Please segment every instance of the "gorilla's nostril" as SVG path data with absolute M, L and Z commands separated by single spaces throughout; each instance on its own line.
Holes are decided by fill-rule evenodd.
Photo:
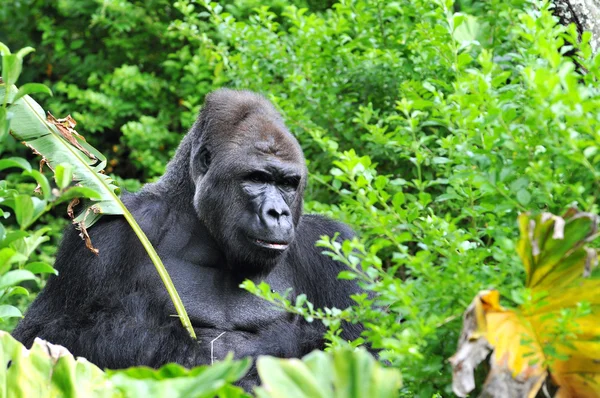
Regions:
M 267 215 L 276 219 L 280 219 L 283 215 L 284 217 L 289 215 L 289 212 L 288 212 L 284 210 L 271 209 L 267 211 Z

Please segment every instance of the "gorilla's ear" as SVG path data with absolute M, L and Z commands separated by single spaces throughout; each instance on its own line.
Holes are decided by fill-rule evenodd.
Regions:
M 206 147 L 202 147 L 199 152 L 198 159 L 198 169 L 200 173 L 204 174 L 207 172 L 211 162 L 211 155 L 207 148 Z
M 206 174 L 209 168 L 211 161 L 211 155 L 208 149 L 203 145 L 194 152 L 190 160 L 190 162 L 192 177 L 194 179 L 201 175 Z

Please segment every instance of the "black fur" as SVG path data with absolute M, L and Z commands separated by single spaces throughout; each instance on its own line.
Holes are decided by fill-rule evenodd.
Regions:
M 135 365 L 158 367 L 171 361 L 190 366 L 211 363 L 211 341 L 225 332 L 214 344 L 214 360 L 222 359 L 230 350 L 238 357 L 266 354 L 281 357 L 299 357 L 315 349 L 322 349 L 324 328 L 320 322 L 308 323 L 302 319 L 278 310 L 266 302 L 251 295 L 238 287 L 245 278 L 267 282 L 280 293 L 292 288 L 292 297 L 304 292 L 317 307 L 345 308 L 351 304 L 350 295 L 360 291 L 353 282 L 337 280 L 336 276 L 343 266 L 320 253 L 315 244 L 320 236 L 340 233 L 340 239 L 351 238 L 352 232 L 346 225 L 318 216 L 301 214 L 303 190 L 306 183 L 306 169 L 301 149 L 271 104 L 261 96 L 245 91 L 220 90 L 209 95 L 197 122 L 183 140 L 165 175 L 156 183 L 146 185 L 138 194 L 126 194 L 122 198 L 161 256 L 183 301 L 198 336 L 198 341 L 192 340 L 177 318 L 170 299 L 144 249 L 123 218 L 106 216 L 89 231 L 93 243 L 99 250 L 98 257 L 87 250 L 73 226 L 65 232 L 55 265 L 60 275 L 52 276 L 14 332 L 14 336 L 29 347 L 36 336 L 67 347 L 72 353 L 105 368 L 123 368 Z M 348 339 L 358 338 L 361 326 L 347 324 L 342 335 Z M 253 368 L 241 383 L 246 388 L 258 382 L 256 372 Z

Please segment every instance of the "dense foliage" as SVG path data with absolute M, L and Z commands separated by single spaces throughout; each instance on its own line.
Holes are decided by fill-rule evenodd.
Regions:
M 359 278 L 378 295 L 376 299 L 359 298 L 355 311 L 315 313 L 306 302 L 296 303 L 297 311 L 324 319 L 333 327 L 328 336 L 336 346 L 335 331 L 340 317 L 363 321 L 367 325 L 366 340 L 382 350 L 381 357 L 402 370 L 405 396 L 451 395 L 451 371 L 446 359 L 456 350 L 461 314 L 479 290 L 493 287 L 512 300 L 508 305 L 522 304 L 529 296 L 514 248 L 517 215 L 520 211 L 544 209 L 557 214 L 574 202 L 583 210 L 597 212 L 596 192 L 600 185 L 599 154 L 600 56 L 593 56 L 584 33 L 579 43 L 576 29 L 557 25 L 548 1 L 504 0 L 477 1 L 425 0 L 372 1 L 344 0 L 334 4 L 312 1 L 234 1 L 224 5 L 199 1 L 14 0 L 0 9 L 0 40 L 15 49 L 31 44 L 36 49 L 21 81 L 47 82 L 56 94 L 43 105 L 57 115 L 73 114 L 87 138 L 111 159 L 109 171 L 127 180 L 122 184 L 130 190 L 160 174 L 185 130 L 190 127 L 207 91 L 223 86 L 261 91 L 276 103 L 307 154 L 311 176 L 306 210 L 327 214 L 352 224 L 361 240 L 339 246 L 331 242 L 320 243 L 353 269 L 342 277 Z M 5 185 L 23 194 L 31 192 L 18 175 L 7 175 Z M 9 138 L 4 138 L 2 158 L 18 150 Z M 19 228 L 10 218 L 3 222 L 8 230 Z

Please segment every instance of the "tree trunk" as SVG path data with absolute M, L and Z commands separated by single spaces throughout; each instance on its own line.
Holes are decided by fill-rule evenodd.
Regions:
M 600 0 L 554 0 L 555 10 L 555 15 L 559 18 L 561 23 L 566 25 L 572 23 L 576 25 L 580 35 L 583 31 L 588 31 L 592 33 L 592 38 L 590 42 L 594 54 L 596 54 L 600 48 Z

